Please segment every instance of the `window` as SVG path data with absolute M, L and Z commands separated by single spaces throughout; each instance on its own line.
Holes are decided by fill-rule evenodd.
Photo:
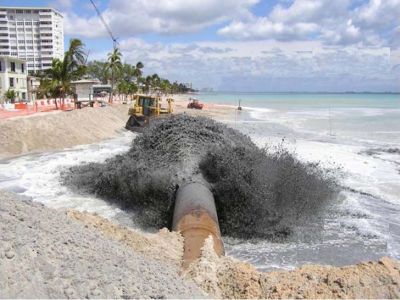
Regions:
M 0 71 L 2 71 L 2 64 L 0 60 Z
M 21 65 L 21 72 L 24 73 L 25 73 L 25 67 L 23 63 Z
M 23 22 L 17 22 L 17 25 L 23 25 L 25 23 Z
M 24 92 L 22 92 L 22 97 L 20 97 L 24 100 L 26 100 L 26 93 Z
M 16 68 L 15 67 L 15 62 L 11 62 L 10 65 L 11 63 L 11 71 L 14 72 L 15 72 Z
M 14 87 L 14 78 L 10 77 L 9 80 L 9 85 L 10 87 Z

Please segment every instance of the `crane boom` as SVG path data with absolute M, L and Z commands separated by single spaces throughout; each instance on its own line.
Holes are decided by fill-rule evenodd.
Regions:
M 98 16 L 105 27 L 107 31 L 113 42 L 113 45 L 115 49 L 117 44 L 117 39 L 113 34 L 110 28 L 107 23 L 104 19 L 101 13 L 98 9 L 93 0 L 90 0 Z

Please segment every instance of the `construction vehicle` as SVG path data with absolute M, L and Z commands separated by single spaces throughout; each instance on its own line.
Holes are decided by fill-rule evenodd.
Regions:
M 151 119 L 159 116 L 171 114 L 173 111 L 173 104 L 174 100 L 170 97 L 166 99 L 167 107 L 162 107 L 162 100 L 160 96 L 144 95 L 137 94 L 133 98 L 133 105 L 129 108 L 128 115 L 130 116 L 126 124 L 125 128 L 132 131 L 143 131 L 143 129 L 149 125 Z
M 187 106 L 188 109 L 201 109 L 199 110 L 203 109 L 204 104 L 199 101 L 198 99 L 190 98 L 189 101 L 190 101 L 188 105 Z

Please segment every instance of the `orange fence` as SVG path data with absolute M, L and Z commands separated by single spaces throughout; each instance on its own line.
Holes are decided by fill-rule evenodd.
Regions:
M 48 112 L 56 110 L 56 100 L 52 99 L 47 99 L 45 100 L 36 100 L 34 104 L 22 103 L 15 103 L 13 108 L 9 106 L 5 107 L 0 106 L 0 119 L 3 119 L 30 115 L 41 112 Z M 57 104 L 58 110 L 67 111 L 74 109 L 74 101 L 71 99 L 65 99 L 63 104 L 61 100 L 57 100 Z
M 75 108 L 74 99 L 64 99 L 64 103 L 59 99 L 45 99 L 43 100 L 35 100 L 34 104 L 24 103 L 16 103 L 13 105 L 0 106 L 0 119 L 4 119 L 35 114 L 35 113 L 56 111 L 56 100 L 57 104 L 58 110 L 67 111 L 74 110 Z M 117 105 L 122 103 L 121 99 L 115 97 L 112 103 L 108 103 L 109 102 L 102 99 L 93 99 L 98 103 L 94 103 L 94 107 L 98 107 L 102 105 L 97 101 L 105 102 L 108 105 Z

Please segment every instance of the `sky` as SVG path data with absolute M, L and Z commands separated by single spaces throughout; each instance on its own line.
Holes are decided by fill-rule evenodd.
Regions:
M 364 91 L 377 92 L 400 92 L 400 0 L 94 0 L 116 38 L 126 63 L 144 62 L 146 74 L 157 73 L 162 77 L 183 82 L 192 82 L 195 88 L 210 88 L 221 91 L 279 92 L 291 91 L 326 92 Z M 85 43 L 90 59 L 105 60 L 112 47 L 112 42 L 89 0 L 0 0 L 0 6 L 51 6 L 63 13 L 66 46 L 70 38 L 79 38 Z

